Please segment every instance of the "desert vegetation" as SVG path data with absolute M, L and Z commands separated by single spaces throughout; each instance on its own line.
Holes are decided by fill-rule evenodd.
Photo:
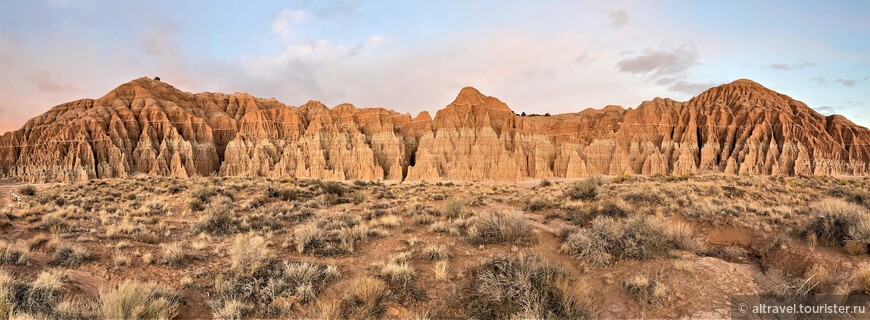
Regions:
M 864 294 L 870 291 L 870 255 L 870 205 L 867 179 L 841 179 L 818 177 L 757 177 L 701 175 L 596 177 L 568 181 L 556 179 L 515 183 L 430 183 L 330 182 L 311 180 L 251 178 L 198 178 L 184 179 L 141 177 L 124 180 L 95 180 L 86 184 L 0 185 L 0 205 L 11 208 L 0 217 L 0 314 L 22 318 L 325 318 L 538 318 L 542 319 L 719 317 L 718 309 L 726 310 L 730 294 Z M 21 197 L 20 204 L 10 196 L 11 192 Z

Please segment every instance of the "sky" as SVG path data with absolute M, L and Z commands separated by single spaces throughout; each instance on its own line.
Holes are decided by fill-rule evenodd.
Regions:
M 61 103 L 84 98 L 98 98 L 123 83 L 142 76 L 156 76 L 182 90 L 192 92 L 243 92 L 297 106 L 315 98 L 330 106 L 346 102 L 362 107 L 384 107 L 415 115 L 421 111 L 435 111 L 450 103 L 462 87 L 472 86 L 507 103 L 515 112 L 542 113 L 567 113 L 614 104 L 629 108 L 658 96 L 684 101 L 710 87 L 746 77 L 801 101 L 823 114 L 841 114 L 867 128 L 870 122 L 870 1 L 739 1 L 675 1 L 655 0 L 613 1 L 467 1 L 455 0 L 199 1 L 3 0 L 0 4 L 0 132 L 18 129 L 29 119 Z

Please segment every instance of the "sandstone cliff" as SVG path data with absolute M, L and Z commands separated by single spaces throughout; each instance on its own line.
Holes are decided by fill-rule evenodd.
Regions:
M 611 105 L 601 110 L 588 109 L 578 113 L 533 117 L 518 117 L 505 103 L 469 87 L 462 89 L 456 99 L 432 117 L 424 112 L 415 117 L 380 108 L 358 108 L 346 103 L 330 108 L 315 100 L 296 108 L 271 99 L 261 99 L 246 94 L 186 93 L 160 81 L 140 78 L 122 85 L 98 100 L 86 99 L 62 104 L 29 121 L 20 129 L 0 136 L 0 176 L 32 181 L 81 181 L 97 178 L 121 178 L 139 174 L 185 177 L 210 175 L 290 177 L 347 180 L 516 180 L 557 177 L 575 178 L 593 175 L 721 173 L 768 175 L 867 175 L 870 158 L 870 130 L 856 125 L 840 115 L 823 116 L 800 102 L 748 80 L 740 80 L 708 90 L 686 102 L 656 98 L 630 110 Z

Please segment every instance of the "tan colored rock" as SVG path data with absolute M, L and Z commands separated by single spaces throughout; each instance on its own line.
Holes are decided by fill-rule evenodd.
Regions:
M 469 87 L 462 89 L 454 101 L 432 116 L 424 111 L 415 117 L 382 108 L 358 108 L 347 103 L 330 108 L 314 100 L 297 108 L 246 94 L 186 93 L 160 81 L 141 78 L 122 85 L 97 100 L 85 99 L 62 104 L 27 122 L 21 129 L 0 136 L 0 176 L 32 181 L 83 181 L 99 178 L 123 178 L 138 174 L 184 177 L 213 175 L 287 177 L 345 180 L 486 180 L 515 181 L 532 178 L 578 178 L 595 175 L 716 173 L 762 175 L 867 175 L 870 158 L 870 131 L 838 115 L 822 116 L 802 103 L 748 80 L 739 80 L 706 91 L 684 103 L 658 97 L 630 110 L 615 106 L 551 116 L 518 116 L 503 102 Z

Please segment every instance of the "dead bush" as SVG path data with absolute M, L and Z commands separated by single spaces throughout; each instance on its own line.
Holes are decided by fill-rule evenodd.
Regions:
M 193 233 L 196 234 L 204 232 L 213 235 L 225 235 L 234 233 L 240 231 L 240 223 L 235 217 L 235 212 L 232 205 L 232 200 L 225 197 L 221 197 L 210 203 L 206 206 L 205 213 L 193 226 Z
M 513 212 L 504 213 L 495 211 L 491 211 L 475 215 L 471 220 L 467 231 L 469 240 L 472 244 L 496 244 L 507 243 L 517 245 L 529 245 L 537 242 L 537 238 L 531 223 L 521 213 Z
M 636 275 L 623 283 L 623 286 L 626 290 L 629 296 L 636 301 L 645 305 L 661 305 L 667 297 L 668 291 L 664 285 L 654 279 L 650 279 L 643 275 Z
M 575 200 L 589 200 L 594 199 L 597 194 L 598 187 L 603 183 L 599 177 L 590 177 L 585 179 L 578 181 L 572 184 L 565 192 L 568 198 Z
M 839 247 L 844 245 L 846 240 L 853 239 L 853 236 L 858 238 L 862 241 L 869 240 L 870 236 L 870 216 L 863 207 L 838 199 L 830 198 L 811 204 L 808 209 L 809 213 L 816 216 L 802 232 L 802 236 L 806 239 L 815 238 L 816 243 L 826 246 L 834 246 Z
M 665 256 L 670 250 L 677 249 L 696 251 L 699 245 L 689 225 L 670 223 L 662 219 L 650 217 L 638 217 L 625 220 L 619 220 L 603 217 L 599 217 L 592 221 L 591 228 L 579 228 L 570 233 L 563 245 L 562 250 L 575 258 L 583 260 L 595 265 L 606 265 L 618 260 L 627 259 L 645 260 Z
M 567 289 L 572 286 L 567 284 L 567 273 L 560 267 L 535 256 L 494 257 L 482 263 L 473 274 L 470 285 L 470 293 L 466 310 L 473 318 L 486 319 L 506 319 L 510 318 L 527 319 L 588 319 L 593 317 L 585 305 L 582 294 L 575 290 Z

